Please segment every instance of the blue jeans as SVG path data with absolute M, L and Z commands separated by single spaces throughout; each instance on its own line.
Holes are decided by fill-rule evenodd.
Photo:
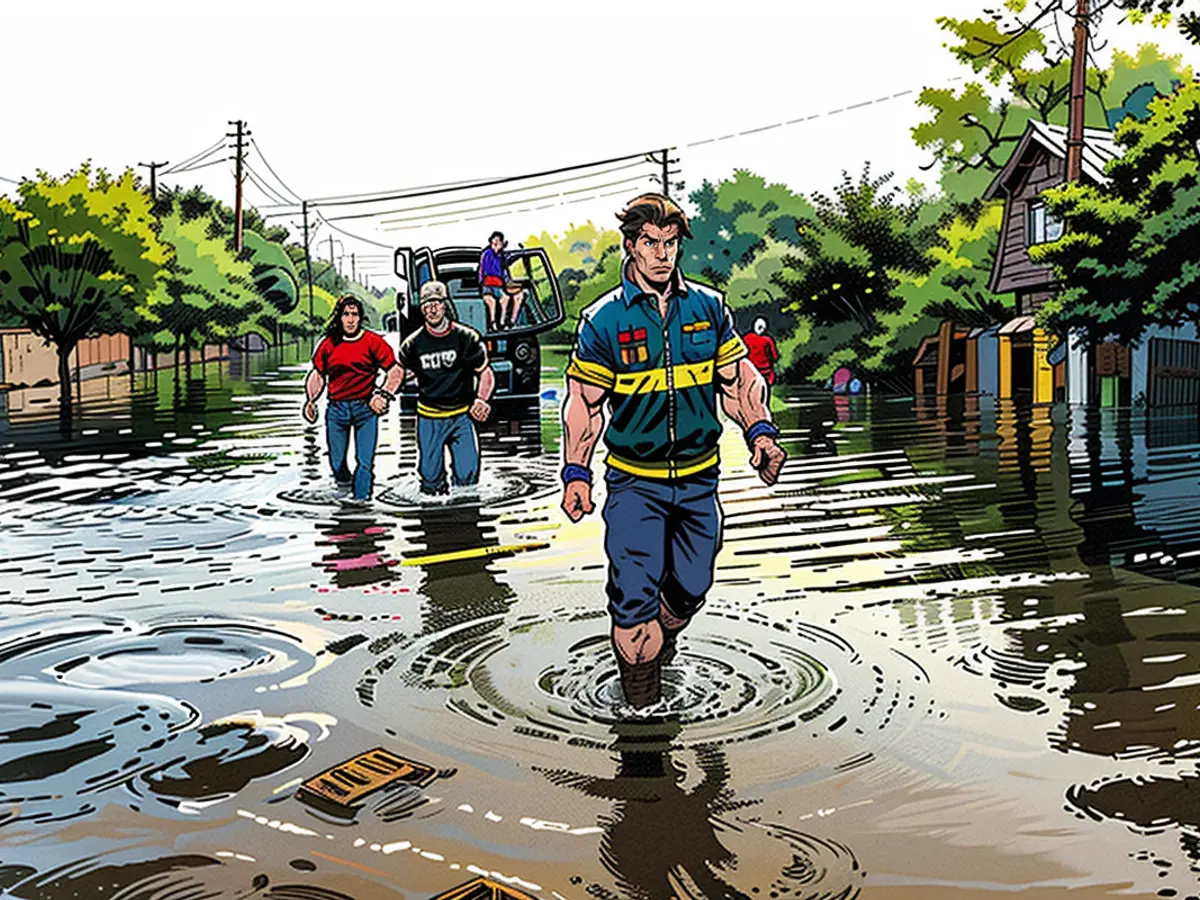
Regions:
M 370 498 L 373 479 L 373 463 L 378 433 L 378 417 L 370 408 L 366 400 L 329 401 L 326 417 L 326 432 L 331 466 L 336 479 L 341 482 L 353 482 L 355 499 L 365 500 Z M 355 442 L 356 469 L 352 477 L 347 467 L 346 460 L 351 428 L 354 430 Z
M 721 545 L 721 512 L 717 497 L 718 471 L 716 467 L 684 478 L 671 480 L 635 476 L 610 467 L 606 474 L 607 496 L 602 515 L 605 522 L 605 549 L 609 562 L 606 590 L 612 620 L 617 627 L 630 628 L 658 617 L 660 598 L 670 612 L 680 618 L 689 618 L 701 607 L 713 582 L 715 561 Z
M 417 434 L 419 454 L 419 472 L 422 493 L 445 493 L 447 489 L 445 465 L 445 448 L 449 446 L 453 476 L 453 483 L 457 486 L 475 485 L 478 481 L 480 470 L 479 450 L 475 430 L 468 414 L 462 413 L 448 417 L 436 417 L 417 414 Z

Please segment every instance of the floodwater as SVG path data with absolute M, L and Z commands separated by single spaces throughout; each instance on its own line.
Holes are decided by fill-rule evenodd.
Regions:
M 779 486 L 765 489 L 748 470 L 738 434 L 723 443 L 725 539 L 711 601 L 682 639 L 659 707 L 637 715 L 623 707 L 607 641 L 600 515 L 571 526 L 558 510 L 558 398 L 502 414 L 484 430 L 485 480 L 478 491 L 422 506 L 415 491 L 413 420 L 393 412 L 382 426 L 374 503 L 341 504 L 326 476 L 321 430 L 300 420 L 302 366 L 291 353 L 239 358 L 176 378 L 173 372 L 89 382 L 70 440 L 60 434 L 52 391 L 0 394 L 0 891 L 22 898 L 339 900 L 436 895 L 480 874 L 544 900 L 699 898 L 1200 897 L 1200 607 L 1200 431 L 1195 414 L 1017 409 L 971 400 L 915 405 L 911 399 L 792 396 L 777 413 L 791 457 Z M 399 784 L 344 812 L 299 799 L 299 781 L 375 746 L 432 766 L 437 776 L 424 787 Z

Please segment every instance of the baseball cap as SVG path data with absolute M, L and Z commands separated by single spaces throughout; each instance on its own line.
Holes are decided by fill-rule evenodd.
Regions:
M 425 283 L 421 286 L 419 294 L 419 299 L 422 304 L 431 301 L 444 301 L 448 299 L 448 290 L 445 284 L 439 281 L 434 280 Z

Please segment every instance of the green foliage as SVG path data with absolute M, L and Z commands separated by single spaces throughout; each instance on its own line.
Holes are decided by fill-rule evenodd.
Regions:
M 539 247 L 545 249 L 555 273 L 565 304 L 572 304 L 582 284 L 592 275 L 602 256 L 616 248 L 620 249 L 621 237 L 620 231 L 598 228 L 590 221 L 580 226 L 572 225 L 561 235 L 552 235 L 547 232 L 527 237 L 524 244 L 528 247 Z
M 896 292 L 902 278 L 925 276 L 933 266 L 928 251 L 938 239 L 937 226 L 942 211 L 937 205 L 888 187 L 891 175 L 874 178 L 866 170 L 856 182 L 846 174 L 831 196 L 815 195 L 816 224 L 805 230 L 798 254 L 785 258 L 784 268 L 775 276 L 788 298 L 784 310 L 796 313 L 812 330 L 812 338 L 818 342 L 839 341 L 839 353 L 813 355 L 806 346 L 805 358 L 818 363 L 815 368 L 801 367 L 800 373 L 823 379 L 841 362 L 851 358 L 858 368 L 874 357 L 871 341 L 886 335 L 885 317 L 899 313 L 903 302 Z
M 183 210 L 176 208 L 161 220 L 162 239 L 172 247 L 173 252 L 162 273 L 153 300 L 154 314 L 161 324 L 157 332 L 142 341 L 158 348 L 166 346 L 201 346 L 207 342 L 222 342 L 248 330 L 254 315 L 261 311 L 262 303 L 254 288 L 251 264 L 235 257 L 228 251 L 223 233 L 213 237 L 210 218 L 202 217 L 186 219 Z
M 973 208 L 1031 121 L 1066 125 L 1070 77 L 1070 47 L 1059 39 L 1058 31 L 1052 28 L 1055 3 L 1040 0 L 1031 10 L 1006 4 L 1007 12 L 976 19 L 939 18 L 938 22 L 954 39 L 948 46 L 951 53 L 980 77 L 957 90 L 926 88 L 917 102 L 931 111 L 932 116 L 912 129 L 917 145 L 932 152 L 940 170 L 942 190 L 963 208 Z M 1192 74 L 1179 57 L 1164 56 L 1154 45 L 1143 45 L 1136 55 L 1116 52 L 1109 70 L 1087 69 L 1086 124 L 1091 127 L 1108 127 L 1128 114 L 1141 115 L 1150 96 L 1168 93 L 1175 83 L 1191 80 Z
M 87 163 L 59 180 L 39 171 L 37 179 L 24 181 L 18 189 L 19 202 L 0 198 L 0 304 L 16 319 L 56 346 L 62 362 L 81 339 L 90 335 L 133 328 L 141 316 L 150 316 L 149 303 L 160 267 L 167 261 L 168 251 L 158 237 L 150 203 L 129 169 L 116 179 L 103 170 L 93 172 Z M 69 379 L 62 379 L 63 399 L 69 399 Z
M 880 331 L 867 341 L 873 352 L 862 362 L 865 369 L 878 372 L 899 371 L 909 364 L 922 339 L 936 331 L 942 321 L 950 320 L 960 325 L 987 326 L 1009 317 L 1012 313 L 1003 298 L 990 292 L 988 285 L 1003 213 L 1002 204 L 994 203 L 973 221 L 959 215 L 938 229 L 938 241 L 926 252 L 932 267 L 927 274 L 898 273 L 895 295 L 901 302 L 897 309 L 880 315 Z
M 782 184 L 769 184 L 762 178 L 746 170 L 737 170 L 732 179 L 713 185 L 707 181 L 689 197 L 698 209 L 698 214 L 690 221 L 693 239 L 684 244 L 684 256 L 681 263 L 684 272 L 722 288 L 727 283 L 734 267 L 747 264 L 756 252 L 764 247 L 768 238 L 797 245 L 805 228 L 814 221 L 815 212 L 811 203 Z
M 1108 183 L 1102 186 L 1074 183 L 1045 193 L 1046 200 L 1066 221 L 1065 237 L 1053 243 L 1030 249 L 1034 261 L 1053 264 L 1066 287 L 1039 312 L 1044 323 L 1062 330 L 1083 327 L 1093 343 L 1112 333 L 1126 341 L 1136 339 L 1148 323 L 1172 325 L 1200 321 L 1197 291 L 1200 286 L 1200 267 L 1196 254 L 1200 233 L 1200 84 L 1189 82 L 1172 95 L 1151 101 L 1146 121 L 1127 119 L 1115 136 L 1124 153 L 1107 166 Z

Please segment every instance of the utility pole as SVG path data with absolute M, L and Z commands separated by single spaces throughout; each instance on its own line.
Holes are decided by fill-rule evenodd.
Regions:
M 233 159 L 235 163 L 235 246 L 236 252 L 240 253 L 243 246 L 243 164 L 245 140 L 251 133 L 245 126 L 245 122 L 239 119 L 228 123 L 235 126 L 236 130 L 234 134 L 227 134 L 227 137 L 235 139 L 235 155 Z
M 305 199 L 302 203 L 303 226 L 304 234 L 305 264 L 306 269 L 309 304 L 309 312 L 310 328 L 312 323 L 314 307 L 312 273 L 310 254 L 308 218 L 308 203 Z
M 333 270 L 335 266 L 334 247 L 334 240 L 331 234 L 329 237 L 330 266 Z M 339 270 L 338 274 L 340 274 Z
M 150 190 L 152 202 L 157 202 L 156 179 L 156 174 L 158 169 L 169 164 L 169 160 L 164 162 L 138 163 L 138 167 L 144 167 L 150 169 Z
M 352 251 L 351 256 L 351 265 L 352 275 L 351 279 L 354 283 L 357 281 L 356 272 L 356 268 L 355 255 Z
M 679 158 L 671 158 L 670 153 L 670 148 L 665 148 L 658 153 L 648 153 L 645 160 L 660 166 L 662 171 L 655 177 L 659 182 L 660 190 L 663 196 L 670 198 L 670 179 L 671 175 L 680 173 L 678 169 L 671 169 L 671 164 L 680 162 Z M 682 181 L 676 186 L 682 188 Z
M 1078 181 L 1082 176 L 1082 164 L 1084 141 L 1084 133 L 1087 49 L 1089 37 L 1089 0 L 1077 0 L 1074 29 L 1074 44 L 1072 61 L 1068 121 L 1068 137 L 1066 151 L 1066 182 Z

